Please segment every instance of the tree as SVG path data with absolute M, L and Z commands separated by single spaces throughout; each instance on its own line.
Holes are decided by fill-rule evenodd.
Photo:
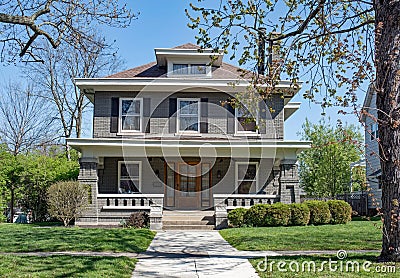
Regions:
M 299 167 L 300 185 L 310 196 L 325 197 L 334 197 L 338 194 L 349 192 L 351 179 L 351 172 L 350 163 L 357 161 L 361 158 L 362 150 L 360 143 L 362 140 L 362 136 L 353 125 L 343 127 L 339 125 L 335 127 L 322 120 L 317 124 L 311 124 L 307 119 L 303 126 L 303 131 L 301 134 L 302 139 L 308 141 L 312 141 L 312 148 L 304 151 L 299 155 Z
M 114 72 L 121 67 L 123 63 L 113 47 L 106 44 L 104 37 L 97 35 L 91 35 L 92 40 L 85 45 L 85 48 L 78 49 L 70 46 L 61 46 L 56 49 L 52 49 L 46 44 L 37 52 L 44 60 L 43 64 L 33 63 L 28 64 L 24 69 L 25 75 L 40 86 L 40 90 L 36 93 L 51 105 L 49 110 L 58 121 L 62 128 L 64 140 L 73 137 L 81 138 L 83 118 L 90 104 L 84 93 L 75 86 L 75 78 L 89 78 L 98 77 Z M 66 145 L 67 153 L 69 157 L 69 150 Z
M 17 155 L 22 152 L 49 144 L 57 137 L 54 126 L 54 119 L 47 114 L 48 105 L 34 93 L 35 89 L 33 85 L 28 85 L 22 89 L 20 84 L 9 83 L 5 88 L 3 93 L 0 96 L 0 137 L 2 142 L 6 144 L 13 155 Z
M 88 204 L 88 197 L 89 199 L 88 191 L 89 191 L 88 187 L 76 181 L 70 181 L 68 182 L 59 182 L 54 184 L 49 187 L 48 192 L 48 199 L 49 209 L 50 215 L 54 217 L 63 221 L 64 226 L 68 226 L 70 222 L 80 216 Z
M 42 154 L 38 152 L 32 152 L 24 156 L 23 170 L 20 174 L 20 180 L 22 184 L 23 191 L 20 198 L 19 202 L 21 206 L 32 211 L 32 221 L 46 221 L 48 216 L 47 191 L 51 184 L 61 181 L 77 180 L 79 169 L 79 165 L 77 157 L 68 161 L 64 153 L 57 147 L 53 147 L 49 154 Z
M 310 85 L 303 96 L 313 100 L 321 91 L 323 107 L 334 105 L 352 106 L 355 113 L 367 113 L 357 110 L 357 92 L 361 91 L 363 82 L 372 83 L 377 96 L 378 121 L 381 145 L 380 151 L 382 175 L 382 193 L 383 233 L 380 261 L 400 261 L 400 139 L 400 126 L 399 99 L 400 83 L 398 76 L 400 69 L 400 21 L 400 0 L 386 1 L 343 0 L 333 1 L 320 0 L 310 1 L 286 1 L 272 0 L 224 1 L 220 0 L 217 4 L 201 7 L 191 4 L 192 12 L 186 11 L 190 20 L 189 27 L 199 30 L 198 43 L 205 47 L 231 49 L 234 55 L 240 55 L 239 64 L 256 67 L 258 72 L 254 76 L 255 84 L 267 84 L 266 89 L 258 90 L 265 95 L 272 92 L 281 77 L 292 80 L 294 87 L 305 72 Z M 264 63 L 265 59 L 263 52 L 264 47 L 263 41 L 268 43 L 269 56 L 268 63 Z M 274 49 L 276 54 L 272 55 Z
M 136 16 L 126 5 L 117 0 L 87 0 L 83 1 L 77 0 L 71 1 L 65 0 L 61 1 L 57 0 L 12 0 L 10 1 L 0 1 L 0 41 L 3 45 L 1 56 L 3 60 L 8 56 L 12 61 L 18 53 L 20 57 L 26 56 L 28 61 L 44 61 L 36 52 L 40 47 L 38 44 L 39 38 L 44 38 L 54 49 L 63 44 L 72 46 L 78 49 L 93 39 L 88 35 L 88 30 L 99 24 L 121 28 L 127 27 Z

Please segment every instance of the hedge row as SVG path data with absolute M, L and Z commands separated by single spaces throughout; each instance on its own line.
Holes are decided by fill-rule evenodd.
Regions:
M 228 213 L 228 219 L 231 227 L 239 227 L 248 226 L 253 227 L 286 226 L 319 225 L 330 223 L 333 224 L 344 224 L 350 221 L 352 210 L 350 205 L 344 201 L 338 200 L 334 200 L 330 201 L 309 201 L 299 204 L 288 204 L 276 203 L 271 205 L 267 204 L 257 204 L 248 209 L 242 208 L 238 208 L 233 210 Z

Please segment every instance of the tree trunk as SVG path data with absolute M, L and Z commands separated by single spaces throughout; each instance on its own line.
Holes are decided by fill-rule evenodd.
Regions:
M 375 63 L 376 67 L 376 82 L 377 102 L 379 125 L 379 136 L 382 148 L 380 148 L 382 175 L 382 211 L 384 220 L 382 249 L 380 257 L 380 261 L 400 261 L 400 231 L 399 222 L 400 172 L 400 106 L 400 20 L 400 0 L 389 1 L 385 0 L 375 0 L 376 30 L 376 59 Z
M 15 194 L 14 189 L 12 186 L 10 189 L 11 198 L 10 203 L 10 223 L 13 223 L 14 211 Z

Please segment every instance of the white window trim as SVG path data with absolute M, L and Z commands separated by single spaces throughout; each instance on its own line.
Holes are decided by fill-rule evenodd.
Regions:
M 176 129 L 178 134 L 200 134 L 200 129 L 201 111 L 201 103 L 200 98 L 178 98 L 177 101 L 177 125 Z M 197 101 L 198 105 L 198 131 L 184 130 L 180 130 L 180 115 L 181 117 L 180 110 L 180 102 L 182 101 Z
M 133 134 L 143 133 L 143 98 L 119 98 L 119 111 L 118 130 L 118 134 L 130 134 L 135 133 Z M 124 101 L 125 100 L 129 100 L 140 101 L 140 113 L 139 130 L 123 130 L 122 127 L 122 101 Z
M 235 135 L 253 135 L 251 136 L 257 135 L 259 134 L 259 130 L 257 129 L 254 131 L 250 131 L 240 130 L 239 128 L 240 122 L 238 120 L 238 108 L 235 108 Z M 256 127 L 259 123 L 259 116 L 257 112 L 256 119 Z
M 237 195 L 239 187 L 239 182 L 238 171 L 239 165 L 256 165 L 256 193 L 259 191 L 259 163 L 257 162 L 235 162 L 235 191 L 234 191 Z M 241 181 L 243 181 L 242 179 Z
M 124 164 L 138 164 L 139 166 L 139 189 L 138 187 L 139 192 L 137 193 L 141 193 L 142 191 L 142 161 L 118 161 L 118 192 L 119 192 L 121 181 L 121 165 Z

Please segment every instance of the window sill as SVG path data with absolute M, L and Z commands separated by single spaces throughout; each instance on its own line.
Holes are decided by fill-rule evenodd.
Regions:
M 232 136 L 239 137 L 261 137 L 261 134 L 260 133 L 244 132 L 242 133 L 236 133 Z
M 120 136 L 138 136 L 142 137 L 146 134 L 142 132 L 118 132 L 117 135 Z
M 198 137 L 202 137 L 202 134 L 197 132 L 177 132 L 179 133 L 175 133 L 174 136 L 185 136 Z

